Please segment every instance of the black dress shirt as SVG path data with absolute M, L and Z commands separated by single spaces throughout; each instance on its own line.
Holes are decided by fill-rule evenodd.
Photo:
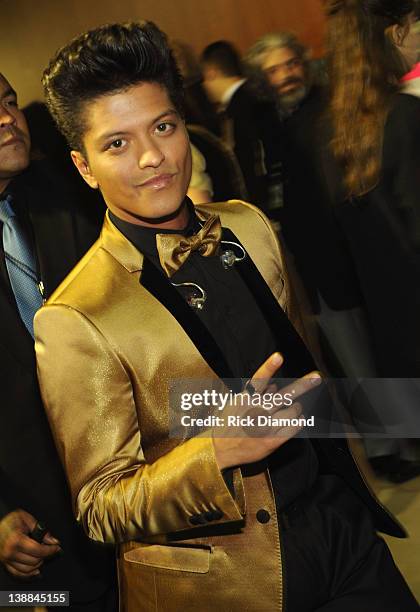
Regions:
M 277 346 L 267 323 L 256 301 L 234 266 L 228 270 L 223 267 L 219 255 L 204 257 L 195 251 L 168 281 L 176 284 L 192 282 L 200 286 L 206 293 L 207 297 L 202 311 L 191 308 L 191 316 L 198 316 L 212 336 L 223 354 L 234 378 L 248 380 L 270 355 L 281 348 Z M 316 479 L 318 462 L 315 452 L 309 440 L 295 437 L 270 456 L 269 463 L 277 505 L 280 510 L 302 493 L 310 488 Z M 156 235 L 164 233 L 181 234 L 187 236 L 194 235 L 200 228 L 200 222 L 195 214 L 193 205 L 187 201 L 190 212 L 189 222 L 183 230 L 165 230 L 135 225 L 122 220 L 110 213 L 110 219 L 114 224 L 143 254 L 147 258 L 164 273 L 161 267 L 156 246 Z M 177 291 L 185 298 L 185 287 L 176 287 Z M 225 246 L 221 241 L 221 251 L 232 248 L 231 244 Z

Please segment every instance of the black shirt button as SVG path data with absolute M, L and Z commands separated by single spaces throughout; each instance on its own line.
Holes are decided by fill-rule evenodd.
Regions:
M 269 522 L 271 517 L 269 512 L 268 511 L 264 509 L 261 509 L 257 511 L 256 515 L 257 521 L 263 524 L 264 524 Z

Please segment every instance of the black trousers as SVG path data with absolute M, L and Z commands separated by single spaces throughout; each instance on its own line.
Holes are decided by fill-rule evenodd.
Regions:
M 395 564 L 386 544 L 375 532 L 370 515 L 361 501 L 339 478 L 333 475 L 320 475 L 313 491 L 287 508 L 280 515 L 282 533 L 285 612 L 418 612 L 420 608 Z
M 119 607 L 118 602 L 118 596 L 117 587 L 108 589 L 104 595 L 98 599 L 89 602 L 77 603 L 73 603 L 71 600 L 71 592 L 70 595 L 70 606 L 63 609 L 67 611 L 78 612 L 118 612 Z M 48 612 L 57 612 L 58 607 L 47 607 Z

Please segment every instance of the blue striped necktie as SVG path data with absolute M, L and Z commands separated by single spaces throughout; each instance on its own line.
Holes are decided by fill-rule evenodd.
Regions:
M 3 246 L 8 274 L 20 316 L 22 320 L 32 337 L 34 337 L 33 326 L 33 319 L 37 310 L 42 306 L 43 301 L 40 289 L 42 285 L 37 278 L 35 257 L 24 231 L 12 207 L 12 199 L 10 195 L 5 199 L 0 201 L 0 220 L 3 224 Z

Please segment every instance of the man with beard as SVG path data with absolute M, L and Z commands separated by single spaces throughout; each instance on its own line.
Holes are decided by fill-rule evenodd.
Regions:
M 361 301 L 358 284 L 346 243 L 340 232 L 329 206 L 329 196 L 319 183 L 318 163 L 321 163 L 322 152 L 315 127 L 322 121 L 325 104 L 325 91 L 316 78 L 305 47 L 294 35 L 286 32 L 269 34 L 259 39 L 247 53 L 246 60 L 266 86 L 276 98 L 278 110 L 282 120 L 282 126 L 273 139 L 269 157 L 269 165 L 281 163 L 283 176 L 284 204 L 282 215 L 282 232 L 288 247 L 295 259 L 296 265 L 321 331 L 325 359 L 332 374 L 336 376 L 366 376 L 366 371 L 371 371 L 371 362 L 366 338 L 361 338 L 360 332 L 364 326 L 363 315 L 360 309 Z
M 78 527 L 72 515 L 70 498 L 40 398 L 37 380 L 33 336 L 33 318 L 36 311 L 76 263 L 95 238 L 98 231 L 75 206 L 66 186 L 43 163 L 29 164 L 30 136 L 25 118 L 18 105 L 16 93 L 4 76 L 0 74 L 0 236 L 0 300 L 1 304 L 0 333 L 1 402 L 2 410 L 0 433 L 0 590 L 18 591 L 70 591 L 71 611 L 110 612 L 115 609 L 112 589 L 114 564 L 112 550 L 92 544 Z
M 293 34 L 286 32 L 268 34 L 259 39 L 248 52 L 246 58 L 247 63 L 258 71 L 260 75 L 264 76 L 275 95 L 279 113 L 282 118 L 286 117 L 295 111 L 306 96 L 311 86 L 310 81 L 307 49 Z

